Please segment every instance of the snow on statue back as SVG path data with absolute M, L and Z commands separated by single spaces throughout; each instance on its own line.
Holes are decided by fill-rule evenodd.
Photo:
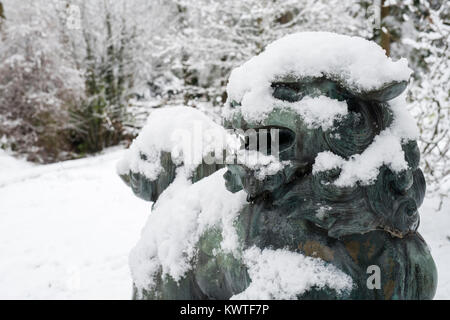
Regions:
M 277 161 L 265 156 L 266 169 L 247 161 L 227 165 L 227 172 L 223 169 L 192 185 L 182 166 L 173 184 L 169 186 L 156 203 L 140 241 L 133 251 L 130 261 L 137 298 L 164 299 L 291 298 L 310 299 L 428 299 L 434 296 L 437 278 L 435 265 L 425 242 L 417 231 L 419 220 L 418 208 L 424 197 L 425 183 L 420 169 L 415 127 L 405 110 L 405 102 L 401 95 L 410 72 L 404 62 L 394 62 L 382 54 L 379 47 L 362 39 L 323 33 L 307 33 L 288 36 L 270 45 L 267 50 L 232 72 L 228 88 L 228 99 L 225 110 L 226 127 L 260 133 L 263 129 L 279 137 Z M 251 144 L 245 143 L 249 155 L 261 152 L 259 143 L 253 151 Z M 221 183 L 223 174 L 227 191 Z

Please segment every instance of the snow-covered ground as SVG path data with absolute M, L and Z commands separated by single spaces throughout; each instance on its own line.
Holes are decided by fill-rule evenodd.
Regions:
M 438 199 L 432 199 L 426 198 L 424 204 L 420 207 L 421 219 L 421 223 L 419 230 L 426 241 L 431 248 L 432 255 L 437 266 L 438 272 L 438 286 L 435 299 L 443 299 L 450 300 L 450 203 L 449 198 L 442 206 L 441 210 L 437 211 L 439 207 L 439 203 Z
M 47 299 L 129 299 L 131 295 L 131 280 L 128 264 L 128 254 L 138 240 L 150 209 L 149 204 L 137 198 L 116 174 L 115 165 L 124 151 L 116 149 L 99 156 L 49 165 L 37 166 L 13 159 L 0 152 L 0 298 Z
M 150 209 L 149 204 L 139 199 L 120 181 L 115 172 L 115 164 L 124 152 L 120 149 L 111 149 L 104 154 L 94 157 L 42 166 L 34 165 L 10 157 L 0 150 L 0 299 L 20 298 L 25 299 L 129 299 L 131 295 L 131 280 L 128 264 L 128 255 L 132 247 L 136 244 Z M 438 267 L 439 281 L 436 299 L 450 299 L 450 212 L 450 201 L 446 202 L 438 213 L 435 209 L 438 205 L 438 200 L 427 199 L 421 209 L 421 231 L 430 246 Z

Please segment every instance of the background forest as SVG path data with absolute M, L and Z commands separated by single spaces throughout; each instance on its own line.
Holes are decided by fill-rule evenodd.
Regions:
M 447 197 L 450 187 L 450 108 L 449 104 L 450 80 L 449 52 L 450 4 L 444 0 L 241 0 L 132 0 L 0 0 L 0 147 L 17 156 L 22 156 L 33 162 L 46 163 L 82 157 L 114 145 L 130 142 L 136 135 L 152 109 L 172 104 L 184 104 L 201 109 L 220 120 L 220 109 L 226 98 L 225 87 L 231 70 L 263 50 L 266 45 L 286 34 L 301 31 L 329 31 L 364 37 L 380 44 L 392 58 L 406 57 L 414 73 L 407 93 L 410 111 L 414 116 L 421 131 L 422 166 L 427 178 L 429 192 Z

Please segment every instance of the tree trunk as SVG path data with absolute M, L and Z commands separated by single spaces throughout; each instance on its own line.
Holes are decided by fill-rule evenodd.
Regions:
M 0 30 L 1 32 L 3 20 L 6 19 L 4 13 L 4 8 L 2 2 L 0 2 Z

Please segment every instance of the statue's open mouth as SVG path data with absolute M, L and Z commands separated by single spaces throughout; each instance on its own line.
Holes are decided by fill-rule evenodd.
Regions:
M 394 206 L 393 210 L 394 214 L 392 221 L 390 223 L 381 225 L 380 228 L 395 237 L 402 238 L 409 234 L 414 233 L 417 231 L 419 224 L 419 217 L 416 204 L 414 200 L 410 198 L 405 199 L 400 201 L 394 202 Z
M 393 227 L 387 226 L 388 225 L 383 225 L 378 228 L 380 230 L 382 230 L 388 232 L 391 236 L 399 238 L 402 238 L 408 235 L 409 234 L 416 232 L 412 230 L 404 231 L 402 231 Z
M 261 127 L 253 128 L 253 130 L 248 130 L 245 137 L 244 148 L 247 150 L 255 150 L 260 152 L 266 155 L 272 155 L 276 157 L 280 156 L 294 144 L 295 140 L 295 132 L 285 127 L 277 126 L 265 126 Z

